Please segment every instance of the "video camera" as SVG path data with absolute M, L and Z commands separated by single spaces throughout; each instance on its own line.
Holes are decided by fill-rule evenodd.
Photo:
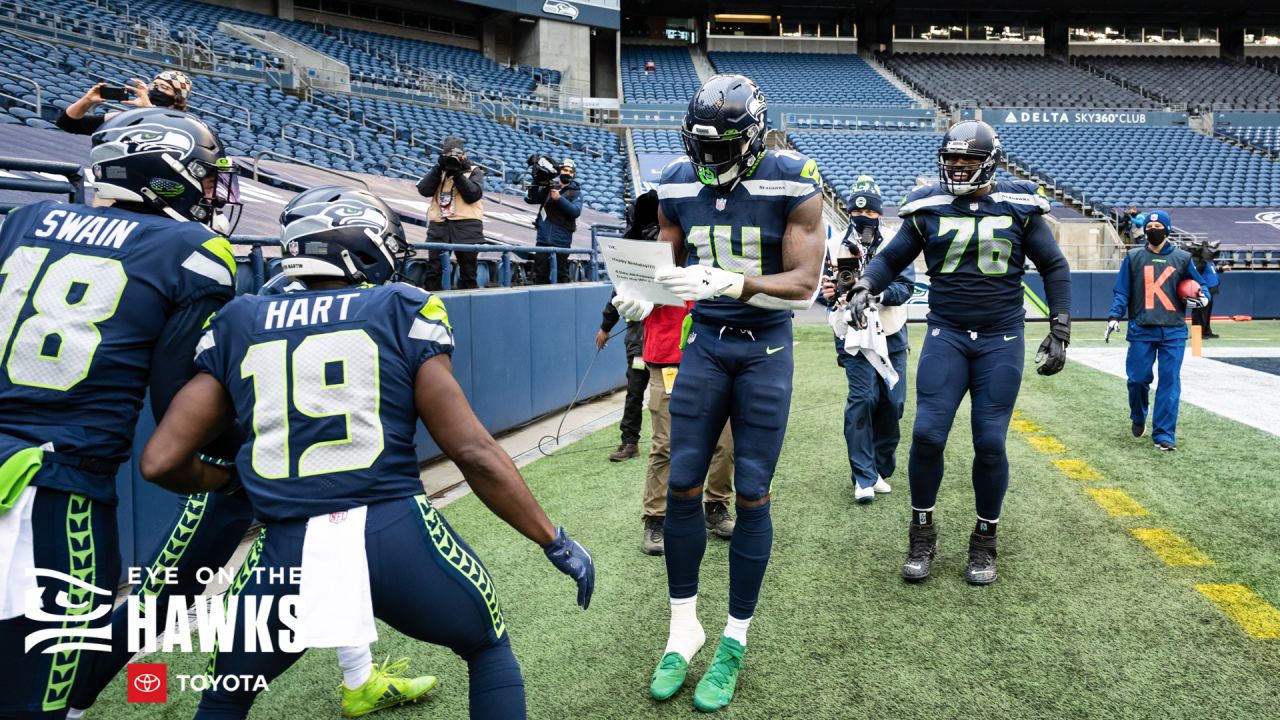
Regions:
M 862 274 L 871 257 L 871 253 L 867 249 L 872 238 L 870 231 L 866 231 L 861 238 L 851 233 L 842 244 L 847 251 L 847 256 L 837 257 L 834 278 L 836 293 L 835 299 L 839 302 L 847 302 L 853 287 Z M 864 245 L 863 240 L 869 244 Z
M 548 155 L 531 155 L 528 159 L 527 164 L 530 170 L 532 185 L 543 187 L 549 186 L 554 179 L 560 174 L 559 164 Z

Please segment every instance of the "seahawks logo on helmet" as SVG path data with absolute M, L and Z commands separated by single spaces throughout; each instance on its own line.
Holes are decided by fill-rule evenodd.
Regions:
M 326 208 L 319 214 L 329 219 L 333 227 L 368 227 L 380 234 L 387 228 L 388 221 L 385 215 L 376 208 L 366 204 L 359 204 L 339 201 L 327 204 Z
M 115 141 L 125 146 L 130 154 L 153 152 L 176 152 L 185 158 L 194 148 L 196 143 L 191 135 L 181 130 L 157 125 L 140 125 L 125 129 Z

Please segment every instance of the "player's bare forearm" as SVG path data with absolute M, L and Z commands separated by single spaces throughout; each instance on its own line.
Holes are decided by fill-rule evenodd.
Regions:
M 680 226 L 670 221 L 659 207 L 658 213 L 659 227 L 660 228 L 658 238 L 659 242 L 665 242 L 671 245 L 674 263 L 678 268 L 685 264 L 685 255 L 684 232 Z
M 789 217 L 782 241 L 783 272 L 769 275 L 746 277 L 740 299 L 745 302 L 755 295 L 760 294 L 783 300 L 806 300 L 812 296 L 819 280 L 825 248 L 825 236 L 822 218 L 822 195 L 814 195 L 794 210 Z
M 436 355 L 419 367 L 415 382 L 415 402 L 418 412 L 426 427 L 443 452 L 458 466 L 471 489 L 492 512 L 526 537 L 540 545 L 552 542 L 555 538 L 555 529 L 525 483 L 511 459 L 476 417 L 452 374 L 450 358 L 446 355 Z
M 174 492 L 189 493 L 216 491 L 226 486 L 233 479 L 229 469 L 200 461 L 195 454 L 217 437 L 232 419 L 230 400 L 221 384 L 208 374 L 200 373 L 184 386 L 175 397 L 144 449 L 139 465 L 141 473 L 146 480 Z

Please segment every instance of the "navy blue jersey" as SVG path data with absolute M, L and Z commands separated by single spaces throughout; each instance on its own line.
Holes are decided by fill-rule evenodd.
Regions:
M 408 284 L 391 284 L 237 298 L 214 317 L 198 347 L 197 367 L 217 379 L 230 393 L 238 423 L 246 439 L 236 458 L 237 471 L 258 516 L 269 521 L 302 518 L 422 493 L 414 442 L 418 414 L 414 399 L 414 380 L 420 365 L 435 355 L 452 352 L 453 343 L 445 307 L 439 298 Z
M 865 273 L 875 293 L 883 289 L 897 273 L 923 251 L 930 280 L 929 321 L 967 331 L 994 332 L 1020 326 L 1024 320 L 1022 277 L 1026 258 L 1033 261 L 1044 278 L 1051 313 L 1066 312 L 1070 305 L 1069 268 L 1042 216 L 1051 206 L 1036 183 L 1018 180 L 997 182 L 989 193 L 979 198 L 950 195 L 938 185 L 923 186 L 909 193 L 898 212 L 903 221 L 898 233 L 872 260 Z
M 146 388 L 158 365 L 180 365 L 190 370 L 195 338 L 205 317 L 188 318 L 189 340 L 180 359 L 157 357 L 164 335 L 174 332 L 170 322 L 189 308 L 215 299 L 214 308 L 232 297 L 235 265 L 230 244 L 203 225 L 106 207 L 93 207 L 44 201 L 10 212 L 0 231 L 0 342 L 4 371 L 0 373 L 0 433 L 67 455 L 119 463 L 130 458 L 135 426 Z M 115 502 L 114 477 L 92 476 L 66 465 L 47 463 L 33 483 L 81 494 L 105 502 Z
M 796 152 L 768 150 L 753 171 L 726 193 L 700 182 L 687 156 L 676 160 L 665 167 L 659 188 L 660 208 L 667 219 L 683 230 L 688 257 L 687 265 L 704 264 L 751 276 L 783 273 L 782 239 L 790 214 L 807 199 L 820 192 L 821 182 L 816 162 Z M 765 327 L 788 321 L 792 315 L 789 310 L 759 308 L 730 297 L 717 297 L 696 303 L 693 310 L 694 319 L 708 324 L 747 328 Z

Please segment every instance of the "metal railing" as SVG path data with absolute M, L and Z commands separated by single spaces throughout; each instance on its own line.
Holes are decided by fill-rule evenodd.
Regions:
M 517 278 L 515 257 L 544 254 L 550 257 L 550 284 L 556 284 L 558 264 L 564 256 L 564 262 L 569 262 L 571 270 L 576 266 L 586 277 L 575 281 L 598 282 L 601 278 L 601 265 L 598 248 L 557 248 L 541 246 L 521 246 L 502 243 L 468 244 L 417 242 L 410 245 L 417 251 L 428 251 L 428 258 L 410 257 L 401 268 L 401 274 L 415 275 L 418 264 L 428 260 L 433 253 L 438 253 L 440 260 L 442 289 L 453 290 L 454 261 L 452 253 L 463 252 L 499 255 L 495 263 L 496 276 L 490 275 L 498 283 L 492 287 L 513 287 Z M 263 247 L 279 247 L 280 239 L 274 236 L 250 235 L 234 235 L 228 239 L 234 245 L 246 245 L 250 247 L 247 259 L 252 280 L 248 292 L 257 292 L 267 280 L 270 261 L 263 252 Z M 573 261 L 573 256 L 586 256 L 583 260 Z
M 79 164 L 14 157 L 0 157 L 0 170 L 40 173 L 60 175 L 61 179 L 6 177 L 0 175 L 0 189 L 27 192 L 66 194 L 69 202 L 82 204 L 85 200 L 83 170 Z
M 35 95 L 35 99 L 34 103 L 22 98 L 0 91 L 0 97 L 7 98 L 19 103 L 32 106 L 37 116 L 42 116 L 42 95 L 40 83 L 28 77 L 0 70 L 0 76 L 1 76 L 25 83 L 29 83 L 34 89 Z
M 305 145 L 341 157 L 354 160 L 356 156 L 355 145 L 353 141 L 347 138 L 295 122 L 289 122 L 281 127 L 281 138 Z M 291 126 L 344 143 L 349 147 L 348 155 L 325 146 L 297 137 L 289 137 L 286 132 Z
M 252 173 L 254 182 L 259 181 L 259 167 L 261 159 L 265 156 L 272 156 L 286 161 L 329 173 L 361 185 L 367 190 L 370 189 L 367 182 L 358 176 L 345 173 L 277 152 L 262 149 L 253 155 Z
M 403 177 L 414 179 L 420 178 L 433 167 L 433 164 L 419 158 L 394 153 L 388 155 L 383 172 L 393 173 Z M 421 173 L 416 174 L 398 167 L 392 167 L 392 160 L 398 160 L 408 164 L 415 165 L 423 168 Z

